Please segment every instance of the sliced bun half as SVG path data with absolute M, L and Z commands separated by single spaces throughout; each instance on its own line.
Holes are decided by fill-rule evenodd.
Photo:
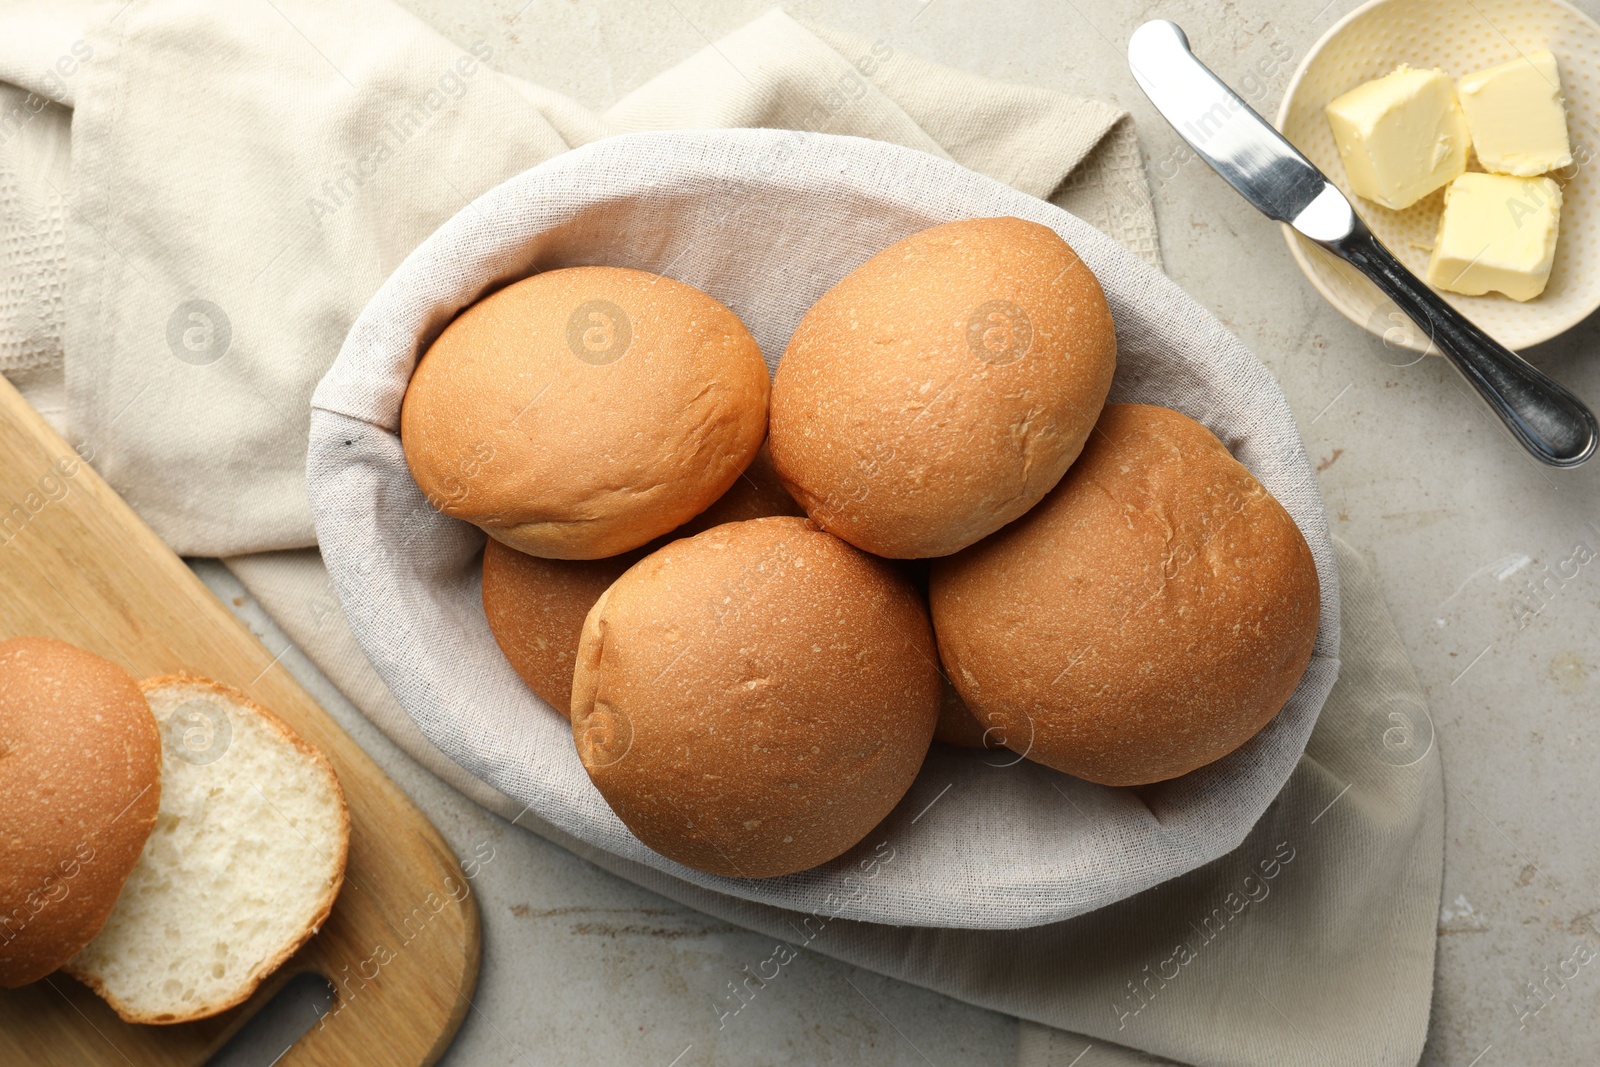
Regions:
M 162 727 L 163 753 L 161 806 L 155 827 L 103 930 L 65 969 L 100 994 L 125 1021 L 141 1023 L 179 1023 L 213 1015 L 241 1003 L 325 922 L 344 879 L 350 823 L 341 787 L 329 761 L 273 714 L 238 691 L 196 676 L 174 675 L 147 680 L 140 685 Z

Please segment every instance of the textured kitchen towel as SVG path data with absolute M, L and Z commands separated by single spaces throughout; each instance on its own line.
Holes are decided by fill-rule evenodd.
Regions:
M 1034 926 L 1095 910 L 1214 859 L 1238 845 L 1292 772 L 1338 668 L 1338 585 L 1318 485 L 1284 396 L 1267 370 L 1205 310 L 1155 269 L 1086 223 L 1043 201 L 933 155 L 872 140 L 785 131 L 742 129 L 621 134 L 566 153 L 502 184 L 464 208 L 411 254 L 366 306 L 313 398 L 308 485 L 321 551 L 356 636 L 391 690 L 429 738 L 462 766 L 571 836 L 705 887 L 792 909 L 824 908 L 844 898 L 852 918 L 919 926 L 993 928 Z M 875 839 L 818 868 L 780 878 L 746 881 L 694 872 L 651 851 L 625 829 L 578 762 L 568 723 L 533 694 L 507 663 L 486 627 L 480 591 L 481 530 L 435 511 L 411 477 L 398 436 L 400 402 L 418 356 L 457 312 L 489 290 L 543 269 L 603 262 L 666 273 L 705 290 L 741 317 L 774 367 L 801 316 L 842 276 L 894 240 L 943 220 L 1014 215 L 1056 228 L 1099 278 L 1116 324 L 1119 359 L 1111 399 L 1166 404 L 1205 422 L 1290 512 L 1307 538 L 1321 579 L 1322 617 L 1311 663 L 1282 713 L 1237 752 L 1179 779 L 1132 790 L 1097 786 L 1016 758 L 936 747 L 909 793 L 879 831 L 906 843 L 906 860 L 866 886 L 856 876 Z M 918 819 L 949 780 L 958 821 Z M 519 419 L 563 418 L 535 404 Z
M 303 479 L 310 395 L 363 304 L 413 247 L 479 193 L 534 164 L 611 132 L 678 126 L 781 126 L 867 136 L 953 159 L 1043 198 L 1053 195 L 1154 261 L 1154 220 L 1131 127 L 1122 111 L 1100 103 L 978 79 L 905 56 L 888 43 L 805 27 L 776 10 L 596 115 L 563 96 L 494 71 L 497 41 L 456 47 L 386 0 L 295 0 L 219 5 L 202 0 L 113 0 L 99 5 L 29 1 L 0 5 L 0 75 L 18 80 L 0 125 L 0 212 L 24 238 L 0 246 L 9 275 L 48 279 L 63 246 L 69 282 L 64 291 L 44 281 L 8 287 L 0 311 L 0 354 L 44 369 L 19 382 L 166 542 L 183 554 L 222 555 L 315 544 Z M 71 185 L 29 162 L 43 153 L 66 159 L 65 122 L 33 121 L 30 104 L 73 104 Z M 64 367 L 48 348 L 65 335 Z
M 70 122 L 75 78 L 92 51 L 79 32 L 90 12 L 89 5 L 69 0 L 13 0 L 0 11 L 0 369 L 59 430 L 65 426 L 63 335 L 65 321 L 67 192 L 70 187 Z

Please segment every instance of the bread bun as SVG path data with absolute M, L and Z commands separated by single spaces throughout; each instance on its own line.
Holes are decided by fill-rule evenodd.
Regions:
M 176 674 L 140 683 L 165 735 L 160 818 L 104 928 L 64 969 L 103 997 L 125 1022 L 175 1024 L 208 1017 L 242 1002 L 325 923 L 344 877 L 350 824 L 342 790 L 328 759 L 270 712 L 238 691 L 202 678 Z
M 401 409 L 401 439 L 413 477 L 433 505 L 525 553 L 559 559 L 596 559 L 634 549 L 688 521 L 724 493 L 749 463 L 765 433 L 769 380 L 759 347 L 735 315 L 705 293 L 669 278 L 620 267 L 576 267 L 538 274 L 500 290 L 464 310 L 429 347 L 412 376 Z
M 572 698 L 574 739 L 584 766 L 608 804 L 642 842 L 671 859 L 709 873 L 746 878 L 777 876 L 813 867 L 849 850 L 889 813 L 912 784 L 929 746 L 938 712 L 939 684 L 932 636 L 923 603 L 901 573 L 796 517 L 776 517 L 722 525 L 654 552 L 618 579 L 593 607 L 584 623 Z
M 1316 565 L 1304 538 L 1288 513 L 1204 426 L 1172 410 L 1145 405 L 1110 405 L 1078 461 L 1056 489 L 1029 514 L 992 537 L 932 567 L 930 601 L 943 663 L 968 707 L 1006 732 L 1007 744 L 1043 764 L 1093 782 L 1123 786 L 1173 779 L 1234 751 L 1271 720 L 1291 695 L 1309 661 L 1318 626 L 1320 595 Z
M 154 826 L 160 797 L 161 745 L 154 716 L 134 680 L 116 664 L 64 642 L 40 636 L 0 641 L 0 987 L 14 988 L 41 978 L 65 963 L 102 929 Z
M 846 276 L 807 313 L 793 335 L 773 381 L 770 444 L 777 469 L 791 493 L 823 528 L 872 553 L 901 558 L 941 556 L 962 549 L 1025 513 L 1053 487 L 1078 454 L 1105 401 L 1114 370 L 1116 345 L 1112 320 L 1098 280 L 1059 236 L 1045 226 L 1010 217 L 946 223 L 899 240 Z
M 482 569 L 482 599 L 486 620 L 498 647 L 514 670 L 536 694 L 569 719 L 573 671 L 584 620 L 596 601 L 616 579 L 647 554 L 644 549 L 596 560 L 555 560 L 526 555 L 491 538 L 485 545 Z
M 661 543 L 657 542 L 617 556 L 596 560 L 553 560 L 525 555 L 490 538 L 484 550 L 482 580 L 483 607 L 491 633 L 512 667 L 536 694 L 569 719 L 574 662 L 585 617 L 597 599 L 614 580 Z M 799 515 L 800 510 L 775 476 L 767 450 L 763 446 L 744 473 L 710 508 L 665 537 L 672 539 L 691 535 L 727 522 L 777 515 Z

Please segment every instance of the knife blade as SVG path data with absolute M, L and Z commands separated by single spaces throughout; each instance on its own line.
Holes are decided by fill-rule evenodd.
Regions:
M 1320 171 L 1210 70 L 1195 59 L 1183 31 L 1174 23 L 1158 20 L 1145 23 L 1131 36 L 1128 49 L 1131 72 L 1145 94 L 1197 154 L 1267 217 L 1290 225 L 1314 240 L 1335 240 L 1351 232 L 1356 216 L 1347 199 Z
M 1514 438 L 1538 460 L 1555 467 L 1574 467 L 1593 456 L 1600 433 L 1593 413 L 1569 391 L 1486 334 L 1415 276 L 1374 236 L 1339 188 L 1195 56 L 1181 27 L 1164 19 L 1140 25 L 1129 40 L 1128 57 L 1133 76 L 1155 107 L 1199 156 L 1264 215 L 1287 225 L 1360 270 L 1398 307 L 1426 331 L 1433 347 L 1450 360 L 1502 420 Z

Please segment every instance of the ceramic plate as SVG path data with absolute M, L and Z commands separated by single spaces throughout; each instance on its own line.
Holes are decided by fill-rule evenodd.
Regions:
M 1442 69 L 1454 79 L 1547 47 L 1558 59 L 1574 165 L 1553 175 L 1564 187 L 1559 240 L 1551 277 L 1544 294 L 1524 304 L 1496 294 L 1475 297 L 1444 293 L 1443 297 L 1508 348 L 1521 349 L 1560 335 L 1600 306 L 1600 183 L 1592 172 L 1600 161 L 1600 26 L 1576 9 L 1558 0 L 1373 0 L 1342 19 L 1309 52 L 1290 83 L 1277 118 L 1278 129 L 1344 192 L 1377 236 L 1419 277 L 1424 276 L 1442 210 L 1443 188 L 1401 212 L 1353 195 L 1325 115 L 1325 106 L 1337 96 L 1400 65 Z M 1292 253 L 1312 284 L 1345 316 L 1393 345 L 1424 352 L 1428 340 L 1364 276 L 1285 226 Z

